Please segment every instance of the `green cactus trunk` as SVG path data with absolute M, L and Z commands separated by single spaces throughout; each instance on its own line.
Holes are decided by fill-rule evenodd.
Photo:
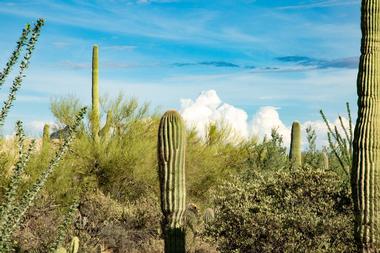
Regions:
M 93 48 L 92 57 L 92 108 L 91 121 L 92 135 L 95 142 L 95 143 L 99 143 L 100 118 L 99 105 L 99 94 L 98 73 L 98 46 L 94 44 Z
M 42 148 L 43 150 L 49 147 L 50 141 L 50 136 L 49 125 L 47 124 L 45 124 L 43 130 L 42 144 Z
M 112 119 L 113 121 L 112 111 L 109 110 L 107 113 L 106 123 L 105 124 L 101 130 L 100 129 L 99 136 L 104 140 L 109 140 L 109 138 L 111 133 Z
M 361 27 L 362 31 L 361 52 L 357 82 L 358 106 L 358 115 L 354 133 L 353 152 L 352 176 L 351 180 L 355 214 L 355 228 L 354 232 L 358 247 L 359 252 L 380 252 L 380 143 L 380 54 L 380 0 L 362 0 L 361 15 Z
M 323 169 L 328 170 L 329 168 L 329 159 L 328 155 L 326 151 L 323 151 L 322 153 L 323 165 Z
M 294 123 L 293 121 L 291 132 L 291 142 L 290 147 L 289 158 L 293 165 L 294 166 L 300 167 L 302 166 L 301 147 L 301 127 L 299 122 L 295 121 Z
M 186 141 L 185 127 L 181 116 L 175 111 L 168 111 L 163 116 L 160 121 L 158 137 L 158 171 L 160 184 L 161 204 L 161 208 L 163 215 L 162 225 L 165 243 L 165 253 L 185 253 L 185 235 L 183 218 L 186 208 L 185 167 L 185 139 Z

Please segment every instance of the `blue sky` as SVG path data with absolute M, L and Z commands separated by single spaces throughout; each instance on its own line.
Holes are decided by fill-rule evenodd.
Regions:
M 2 36 L 0 43 L 0 64 L 4 65 L 24 25 L 40 17 L 47 20 L 22 88 L 5 127 L 5 132 L 9 132 L 15 120 L 20 119 L 31 126 L 37 122 L 54 121 L 49 109 L 50 98 L 73 94 L 89 105 L 91 93 L 91 48 L 94 43 L 100 46 L 100 77 L 101 93 L 113 96 L 122 91 L 127 95 L 136 97 L 143 101 L 150 101 L 153 106 L 161 106 L 162 110 L 170 108 L 180 108 L 180 98 L 195 99 L 201 91 L 213 89 L 224 102 L 246 111 L 250 119 L 263 105 L 276 107 L 283 122 L 289 126 L 293 120 L 307 121 L 320 120 L 319 109 L 323 108 L 327 115 L 332 118 L 345 109 L 345 101 L 350 102 L 356 114 L 356 70 L 360 46 L 360 1 L 356 0 L 219 0 L 212 1 L 194 0 L 138 0 L 70 1 L 32 0 L 6 1 L 0 0 L 0 29 Z M 5 86 L 0 93 L 2 98 L 7 91 Z

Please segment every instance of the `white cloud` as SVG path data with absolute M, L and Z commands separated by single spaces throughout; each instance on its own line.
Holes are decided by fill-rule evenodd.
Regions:
M 247 121 L 248 117 L 247 113 L 243 110 L 235 107 L 226 103 L 222 103 L 215 90 L 210 90 L 208 91 L 203 91 L 195 101 L 188 99 L 181 99 L 181 113 L 186 123 L 190 128 L 194 128 L 197 130 L 201 137 L 205 137 L 207 126 L 211 123 L 215 124 L 220 127 L 225 126 L 230 129 L 232 138 L 248 138 L 248 126 Z
M 289 147 L 290 143 L 291 126 L 287 126 L 281 119 L 277 108 L 272 106 L 266 106 L 262 107 L 255 113 L 249 122 L 248 115 L 244 110 L 223 102 L 219 97 L 214 89 L 207 91 L 202 91 L 195 101 L 191 99 L 181 99 L 181 108 L 180 112 L 189 128 L 195 128 L 201 137 L 205 137 L 207 126 L 211 123 L 217 124 L 217 126 L 229 126 L 232 134 L 232 140 L 239 138 L 247 138 L 250 136 L 257 136 L 261 140 L 265 137 L 270 138 L 272 128 L 276 128 L 279 134 L 282 135 L 285 147 Z M 322 120 L 317 120 L 313 121 L 308 121 L 301 123 L 302 128 L 303 146 L 305 150 L 307 148 L 306 129 L 309 125 L 316 131 L 317 137 L 317 147 L 321 148 L 328 145 L 327 138 L 327 127 Z M 340 126 L 339 118 L 337 118 L 333 121 L 328 121 L 333 129 L 336 124 L 340 133 L 344 136 L 344 133 Z M 349 124 L 347 119 L 342 116 L 342 120 L 347 130 Z
M 265 136 L 270 137 L 271 131 L 273 128 L 277 129 L 278 133 L 283 136 L 283 140 L 285 145 L 289 145 L 290 141 L 290 129 L 281 121 L 279 113 L 276 111 L 279 109 L 271 106 L 264 106 L 266 107 L 261 107 L 254 117 L 252 121 L 251 134 L 252 134 L 261 138 Z

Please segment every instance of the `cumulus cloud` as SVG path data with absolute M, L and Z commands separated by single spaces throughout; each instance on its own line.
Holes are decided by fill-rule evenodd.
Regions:
M 291 125 L 287 126 L 281 119 L 277 107 L 269 106 L 261 107 L 252 117 L 250 121 L 248 115 L 244 110 L 223 102 L 217 94 L 215 90 L 209 90 L 207 91 L 202 91 L 196 100 L 188 99 L 181 99 L 181 108 L 180 112 L 189 128 L 195 128 L 201 137 L 205 138 L 207 128 L 210 123 L 215 124 L 220 127 L 225 125 L 230 129 L 233 140 L 237 138 L 244 139 L 253 136 L 255 136 L 262 140 L 265 136 L 270 139 L 271 132 L 274 127 L 283 138 L 284 144 L 287 148 L 290 144 Z M 304 149 L 307 149 L 306 128 L 310 126 L 316 131 L 317 137 L 317 147 L 320 148 L 328 145 L 327 138 L 328 128 L 322 120 L 316 120 L 314 121 L 308 121 L 301 123 L 303 140 L 302 140 Z M 340 126 L 339 118 L 329 122 L 332 127 L 337 126 L 340 133 L 344 135 L 343 130 Z M 342 117 L 343 123 L 347 130 L 349 123 L 347 119 Z
M 278 108 L 270 106 L 262 107 L 258 111 L 254 116 L 252 121 L 251 134 L 252 134 L 261 138 L 266 137 L 270 137 L 271 131 L 273 128 L 277 129 L 278 133 L 283 136 L 284 144 L 287 145 L 290 143 L 290 129 L 281 121 L 280 116 L 278 112 Z
M 220 127 L 225 126 L 229 128 L 233 137 L 242 138 L 248 138 L 248 125 L 247 123 L 248 117 L 247 113 L 243 110 L 226 103 L 223 103 L 217 94 L 215 90 L 210 90 L 208 91 L 203 91 L 195 101 L 188 99 L 181 99 L 181 114 L 189 128 L 195 128 L 201 137 L 205 137 L 207 128 L 211 124 L 215 124 Z

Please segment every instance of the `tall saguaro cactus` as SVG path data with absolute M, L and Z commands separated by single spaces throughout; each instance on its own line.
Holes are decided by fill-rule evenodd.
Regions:
M 296 122 L 293 122 L 291 132 L 291 142 L 290 147 L 289 158 L 293 164 L 294 166 L 298 166 L 299 168 L 302 164 L 301 151 L 301 127 L 299 122 L 298 121 L 294 121 Z
M 361 47 L 361 52 L 357 82 L 358 106 L 358 115 L 355 129 L 353 147 L 353 162 L 351 175 L 353 196 L 356 221 L 354 232 L 358 247 L 360 252 L 380 252 L 380 67 L 380 0 L 362 0 L 361 13 L 361 28 L 362 32 Z
M 185 253 L 185 236 L 183 219 L 186 208 L 185 167 L 185 127 L 181 116 L 175 111 L 168 111 L 163 116 L 160 121 L 158 137 L 158 171 L 160 183 L 161 203 L 161 209 L 164 217 L 162 222 L 165 244 L 165 253 Z
M 92 106 L 91 123 L 92 135 L 95 142 L 98 143 L 99 141 L 100 120 L 99 101 L 99 92 L 98 75 L 99 71 L 98 70 L 98 46 L 94 44 L 93 48 L 92 57 Z

